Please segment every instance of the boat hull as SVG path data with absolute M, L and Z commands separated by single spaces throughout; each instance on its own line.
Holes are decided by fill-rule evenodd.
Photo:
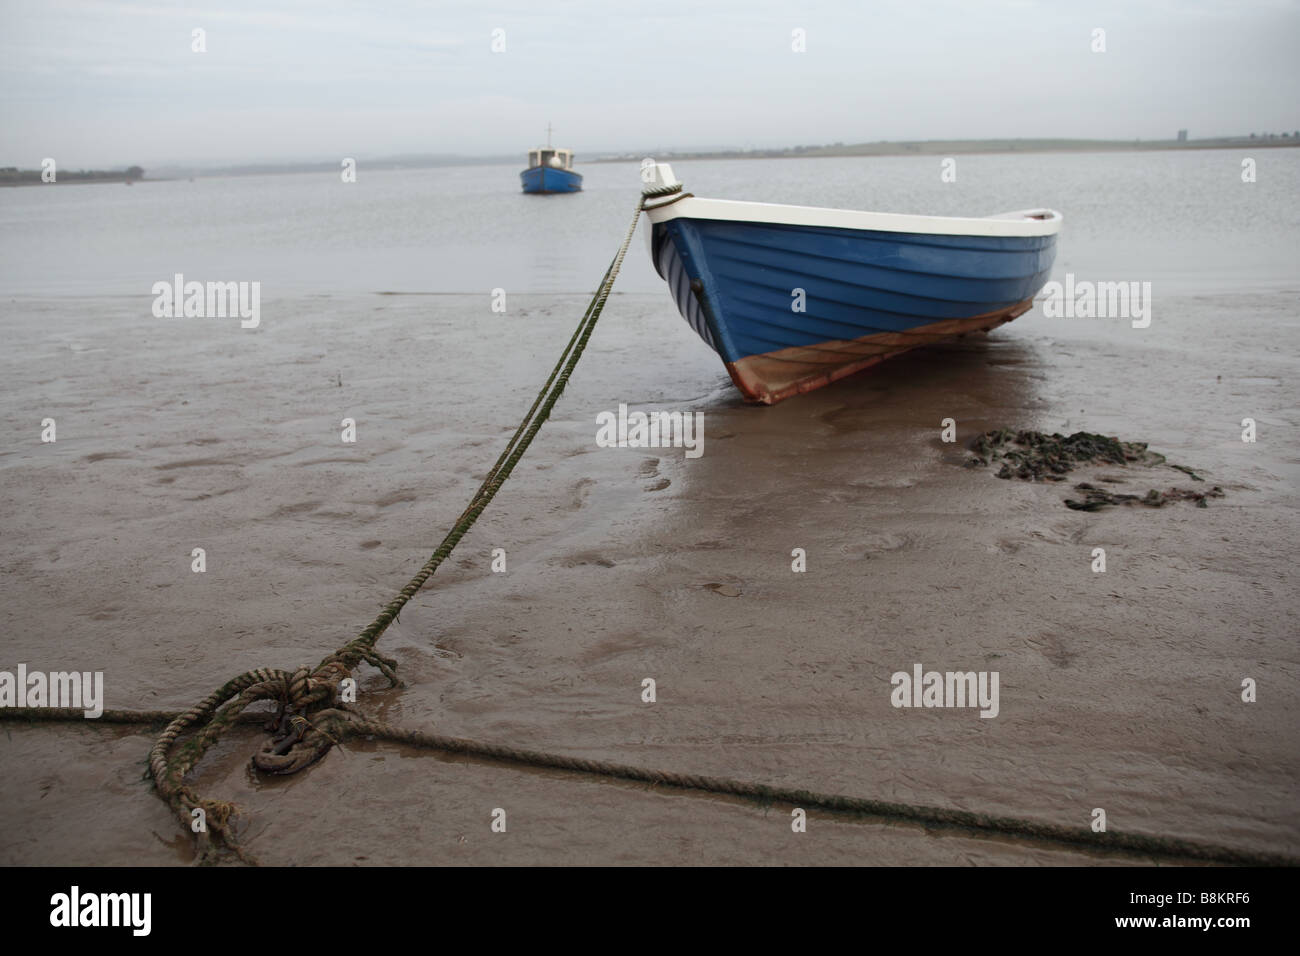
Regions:
M 927 220 L 964 234 L 951 234 L 851 228 L 770 221 L 745 221 L 732 207 L 752 206 L 769 219 L 781 217 L 769 210 L 796 208 L 683 199 L 676 210 L 660 211 L 650 241 L 655 268 L 668 283 L 682 316 L 722 359 L 734 383 L 748 401 L 770 404 L 823 386 L 906 351 L 974 331 L 991 329 L 1028 311 L 1050 273 L 1056 246 L 1055 228 L 1030 222 L 1021 231 L 1005 217 L 988 221 L 990 235 L 971 234 L 983 220 Z M 878 214 L 843 213 L 885 223 L 898 218 L 926 227 L 926 217 L 891 217 Z M 711 219 L 682 214 L 692 202 L 706 211 L 721 211 L 733 219 Z M 840 213 L 834 210 L 804 210 L 805 218 L 818 219 L 812 213 Z
M 1032 307 L 1032 297 L 1007 308 L 983 315 L 962 319 L 939 321 L 898 332 L 877 332 L 857 339 L 826 341 L 814 347 L 796 346 L 747 357 L 724 364 L 734 383 L 748 401 L 765 404 L 774 404 L 792 396 L 817 389 L 914 348 L 961 336 L 970 332 L 987 331 L 1021 315 Z
M 568 193 L 581 191 L 583 176 L 571 170 L 550 167 L 538 166 L 527 169 L 520 173 L 521 185 L 524 193 Z

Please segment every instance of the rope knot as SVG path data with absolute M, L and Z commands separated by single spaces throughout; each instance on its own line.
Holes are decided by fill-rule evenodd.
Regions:
M 299 710 L 304 708 L 311 703 L 314 689 L 311 671 L 306 666 L 297 668 L 285 681 L 285 694 L 283 701 L 286 709 Z

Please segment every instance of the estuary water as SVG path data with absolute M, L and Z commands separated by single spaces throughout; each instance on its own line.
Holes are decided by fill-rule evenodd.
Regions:
M 471 166 L 413 170 L 371 169 L 362 161 L 355 184 L 328 173 L 261 176 L 0 190 L 0 294 L 140 294 L 177 271 L 198 280 L 260 280 L 264 296 L 352 292 L 478 293 L 501 287 L 509 292 L 585 292 L 597 282 L 631 215 L 640 188 L 637 166 L 629 163 L 583 164 L 584 192 L 560 196 L 524 196 L 514 166 Z M 842 158 L 676 161 L 674 170 L 693 194 L 710 197 L 919 214 L 977 216 L 1039 206 L 1055 208 L 1066 216 L 1056 270 L 1105 279 L 1151 281 L 1167 292 L 1212 288 L 1270 287 L 1293 276 L 1300 222 L 1300 149 L 1260 149 L 1250 156 L 1236 150 L 956 156 L 955 182 L 941 180 L 941 157 Z M 634 256 L 618 282 L 620 292 L 659 292 L 659 282 L 645 256 Z M 1242 182 L 1244 159 L 1255 161 L 1254 182 Z

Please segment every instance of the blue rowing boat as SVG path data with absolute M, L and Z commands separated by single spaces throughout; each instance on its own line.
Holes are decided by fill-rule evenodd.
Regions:
M 1053 264 L 1062 215 L 1050 209 L 1034 209 L 982 218 L 931 217 L 698 198 L 683 191 L 667 163 L 652 166 L 645 209 L 652 224 L 650 243 L 654 267 L 667 282 L 682 316 L 722 360 L 736 386 L 748 401 L 770 404 L 821 387 L 905 351 L 975 331 L 987 331 L 1026 312 L 1046 282 Z
M 520 173 L 522 188 L 525 193 L 568 193 L 581 191 L 583 177 L 573 170 L 573 151 L 568 149 L 554 148 L 550 145 L 551 128 L 548 123 L 548 141 L 546 146 L 530 150 L 528 156 L 529 167 Z

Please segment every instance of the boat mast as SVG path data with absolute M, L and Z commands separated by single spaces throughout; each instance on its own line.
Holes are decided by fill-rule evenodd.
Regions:
M 547 148 L 550 149 L 551 147 L 551 141 L 552 129 L 551 124 L 548 120 L 547 133 Z

